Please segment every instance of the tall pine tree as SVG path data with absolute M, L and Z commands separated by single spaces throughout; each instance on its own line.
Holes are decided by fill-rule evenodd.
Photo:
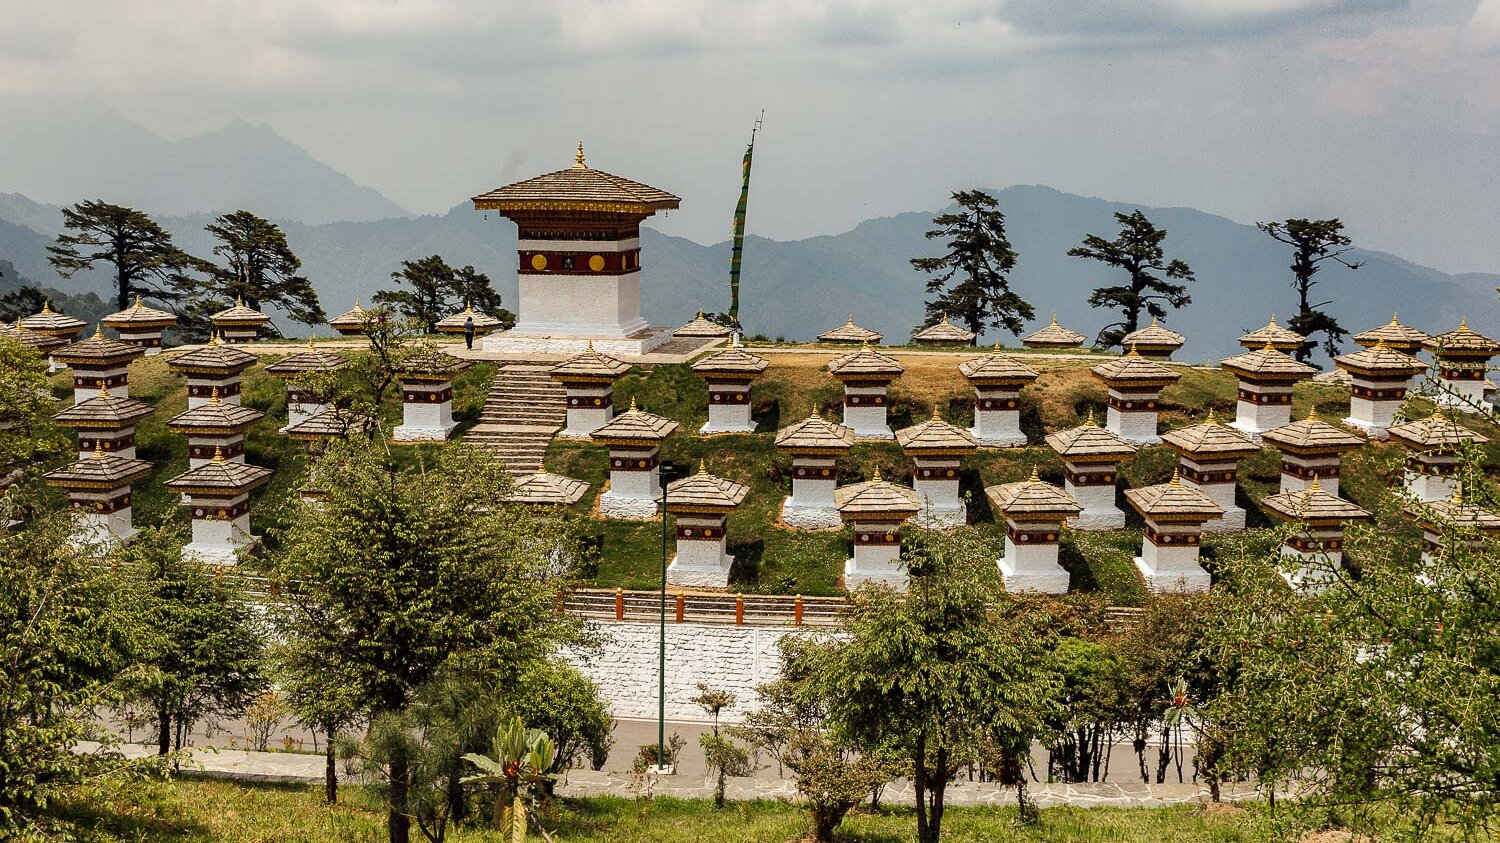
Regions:
M 188 272 L 204 265 L 173 244 L 170 234 L 142 211 L 91 199 L 62 209 L 65 232 L 57 236 L 55 245 L 48 247 L 49 262 L 64 279 L 101 264 L 113 266 L 115 302 L 117 309 L 126 309 L 138 293 L 169 302 L 183 299 L 193 292 L 195 284 Z
M 205 230 L 217 240 L 212 252 L 225 261 L 225 266 L 208 265 L 204 268 L 209 274 L 215 301 L 227 304 L 241 298 L 248 307 L 258 310 L 267 305 L 281 309 L 294 321 L 308 325 L 320 325 L 328 319 L 309 280 L 300 274 L 302 263 L 288 245 L 285 233 L 274 223 L 242 209 L 216 218 Z
M 436 322 L 468 305 L 499 319 L 505 328 L 514 324 L 514 315 L 501 306 L 501 296 L 493 287 L 488 276 L 471 266 L 451 267 L 439 254 L 420 259 L 403 261 L 401 269 L 391 274 L 392 280 L 411 289 L 381 290 L 371 298 L 377 304 L 389 307 L 407 317 L 420 321 L 430 333 Z
M 915 258 L 910 261 L 914 269 L 931 275 L 926 283 L 926 291 L 937 296 L 925 303 L 926 325 L 934 324 L 945 315 L 960 322 L 978 335 L 988 327 L 1001 327 L 1018 336 L 1034 313 L 1032 306 L 1011 290 L 1007 274 L 1015 267 L 1017 256 L 1006 235 L 1004 215 L 999 211 L 997 199 L 984 191 L 972 190 L 951 194 L 958 210 L 936 216 L 933 220 L 934 228 L 925 234 L 928 239 L 946 240 L 947 253 L 938 257 Z
M 1333 301 L 1311 302 L 1311 288 L 1320 282 L 1314 279 L 1325 261 L 1332 261 L 1351 270 L 1360 268 L 1364 262 L 1348 260 L 1342 256 L 1353 249 L 1352 240 L 1344 234 L 1342 221 L 1335 218 L 1321 220 L 1301 219 L 1257 223 L 1257 227 L 1274 239 L 1293 248 L 1293 260 L 1290 268 L 1293 274 L 1292 288 L 1298 292 L 1298 311 L 1288 322 L 1288 328 L 1307 337 L 1307 342 L 1293 353 L 1297 359 L 1306 362 L 1319 343 L 1311 338 L 1318 333 L 1323 333 L 1322 347 L 1330 357 L 1336 356 L 1340 349 L 1339 343 L 1348 333 L 1332 314 L 1324 310 Z
M 1167 316 L 1167 308 L 1179 309 L 1192 301 L 1184 284 L 1172 283 L 1173 280 L 1192 281 L 1196 279 L 1191 268 L 1180 259 L 1166 260 L 1162 244 L 1167 232 L 1158 228 L 1138 209 L 1129 214 L 1114 213 L 1121 233 L 1112 241 L 1089 233 L 1082 244 L 1069 250 L 1068 255 L 1096 260 L 1129 273 L 1129 284 L 1095 288 L 1088 299 L 1090 306 L 1122 310 L 1122 319 L 1102 328 L 1095 344 L 1102 348 L 1118 345 L 1124 336 L 1139 329 L 1143 312 L 1161 320 Z

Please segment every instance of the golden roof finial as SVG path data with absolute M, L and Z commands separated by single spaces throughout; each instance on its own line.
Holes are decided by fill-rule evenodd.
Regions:
M 1461 507 L 1463 506 L 1463 488 L 1461 480 L 1455 484 L 1454 490 L 1451 501 L 1454 506 Z
M 574 167 L 577 169 L 588 169 L 585 161 L 584 146 L 582 141 L 580 140 L 577 146 L 577 150 L 575 156 L 575 163 Z
M 313 339 L 311 336 L 307 339 L 306 348 L 308 351 L 312 351 L 314 348 L 314 344 Z
M 1039 473 L 1039 468 L 1036 464 L 1032 464 L 1031 471 L 1028 482 L 1035 483 L 1040 482 Z
M 1273 351 L 1277 350 L 1273 341 L 1268 338 L 1265 343 L 1261 350 L 1266 351 Z
M 939 407 L 936 403 L 933 404 L 930 420 L 933 421 L 940 421 L 941 419 Z
M 1318 421 L 1317 409 L 1315 405 L 1309 407 L 1309 410 L 1306 419 L 1309 421 Z
M 1277 327 L 1277 319 L 1276 314 L 1272 313 L 1269 321 L 1267 327 Z
M 1468 331 L 1469 329 L 1467 323 L 1466 317 L 1462 317 L 1459 331 Z
M 211 330 L 211 334 L 209 342 L 209 346 L 216 346 L 220 344 L 219 332 Z
M 586 353 L 593 353 L 594 351 L 591 338 L 586 342 Z
M 96 330 L 93 338 L 100 339 L 104 338 L 102 331 L 102 321 L 96 324 Z
M 214 455 L 212 458 L 211 462 L 221 464 L 225 462 L 225 460 L 222 446 L 216 445 Z
M 815 419 L 822 420 L 819 408 L 816 404 L 813 405 L 811 417 Z
M 97 460 L 102 460 L 105 456 L 102 445 L 102 440 L 96 440 L 93 454 L 93 458 Z
M 707 474 L 706 469 L 705 461 L 702 459 L 700 459 L 700 463 L 698 469 L 698 475 L 702 476 Z
M 1134 341 L 1129 344 L 1129 349 L 1126 357 L 1138 357 L 1140 356 L 1137 349 L 1137 345 Z
M 945 312 L 942 316 L 941 323 L 945 325 L 949 324 L 949 315 Z
M 1434 402 L 1433 410 L 1429 418 L 1432 419 L 1441 419 L 1443 418 L 1441 405 L 1436 402 Z
M 879 466 L 876 466 L 873 473 L 872 482 L 878 482 L 882 481 L 881 473 Z
M 1210 407 L 1206 418 L 1204 424 L 1215 425 L 1219 424 L 1216 414 L 1215 408 Z
M 138 292 L 135 296 L 133 307 L 132 309 L 137 310 L 141 309 L 142 306 L 141 297 Z
M 1159 326 L 1157 317 L 1153 315 L 1152 318 L 1150 327 L 1154 328 Z
M 1093 408 L 1090 407 L 1082 426 L 1087 427 L 1096 427 L 1097 423 L 1096 416 Z
M 854 322 L 852 312 L 848 313 L 847 325 L 854 325 Z
M 44 305 L 41 314 L 49 314 L 53 313 L 50 306 L 50 299 L 44 300 Z
M 636 397 L 632 396 L 630 404 L 628 408 L 627 413 L 632 413 L 639 412 Z
M 105 398 L 111 397 L 106 383 L 101 382 L 99 390 L 96 397 Z
M 219 386 L 213 386 L 211 391 L 210 402 L 214 404 L 221 403 L 221 395 Z
M 861 340 L 861 350 L 866 351 L 870 350 L 870 346 L 868 337 Z
M 1051 316 L 1051 326 L 1057 326 L 1058 324 L 1057 316 L 1054 312 Z
M 236 307 L 244 307 L 244 300 L 242 294 L 238 294 L 236 300 Z
M 1400 324 L 1398 318 L 1398 311 L 1393 311 L 1393 315 L 1390 324 L 1392 326 L 1399 326 Z
M 360 299 L 356 299 L 354 306 L 352 309 L 357 311 L 362 310 L 361 303 Z
M 1386 343 L 1384 336 L 1378 338 L 1377 342 L 1374 348 L 1379 349 L 1385 349 L 1388 347 Z
M 1170 485 L 1177 486 L 1181 486 L 1181 476 L 1180 465 L 1174 468 L 1173 474 L 1169 482 Z
M 1314 473 L 1310 483 L 1306 490 L 1310 492 L 1321 491 L 1321 487 L 1318 474 Z
M 704 311 L 700 308 L 699 308 L 696 315 L 695 320 L 700 320 L 704 318 Z

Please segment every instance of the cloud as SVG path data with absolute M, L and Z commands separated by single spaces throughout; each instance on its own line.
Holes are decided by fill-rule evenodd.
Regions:
M 1463 37 L 1463 45 L 1470 50 L 1479 53 L 1500 53 L 1500 0 L 1480 0 L 1472 16 L 1464 28 Z
M 1118 41 L 1159 41 L 1187 36 L 1224 38 L 1258 36 L 1302 27 L 1330 18 L 1366 16 L 1408 7 L 1410 0 L 1118 0 L 1102 3 L 1097 0 L 1010 0 L 1003 5 L 1002 14 L 1026 32 L 1079 35 Z

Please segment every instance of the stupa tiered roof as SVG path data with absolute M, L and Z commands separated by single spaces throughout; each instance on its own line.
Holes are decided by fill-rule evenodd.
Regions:
M 921 500 L 914 489 L 884 480 L 877 469 L 872 480 L 840 487 L 834 490 L 835 506 L 842 515 L 853 518 L 871 518 L 886 517 L 905 518 L 916 514 L 921 508 Z
M 1037 468 L 1033 466 L 1032 474 L 1027 480 L 988 487 L 984 492 L 994 507 L 1006 515 L 1048 515 L 1064 517 L 1074 516 L 1082 512 L 1082 506 L 1063 489 L 1040 480 Z
M 1397 314 L 1393 313 L 1392 319 L 1388 324 L 1356 334 L 1353 338 L 1355 344 L 1366 347 L 1373 347 L 1382 342 L 1388 347 L 1400 351 L 1413 352 L 1421 348 L 1424 343 L 1431 339 L 1431 336 L 1422 331 L 1400 323 Z
M 291 354 L 265 367 L 266 373 L 276 377 L 287 378 L 311 372 L 336 370 L 347 365 L 348 360 L 336 352 L 316 350 L 310 339 L 305 350 Z
M 193 434 L 209 434 L 242 433 L 265 416 L 264 412 L 244 405 L 223 402 L 216 386 L 209 400 L 167 420 L 166 427 L 175 432 Z
M 100 322 L 111 328 L 160 328 L 169 327 L 177 324 L 176 314 L 145 306 L 137 294 L 132 307 L 103 317 Z
M 253 354 L 228 344 L 221 342 L 215 333 L 208 343 L 192 350 L 176 354 L 168 358 L 167 364 L 173 371 L 212 374 L 232 374 L 244 371 L 255 364 L 258 358 Z
M 856 434 L 849 428 L 823 418 L 814 407 L 813 415 L 779 430 L 775 438 L 775 447 L 797 452 L 810 453 L 844 452 L 853 446 Z
M 931 418 L 918 424 L 895 431 L 895 438 L 903 451 L 919 454 L 947 454 L 972 452 L 978 448 L 978 441 L 969 431 L 943 420 L 935 405 Z
M 488 333 L 498 329 L 502 326 L 501 320 L 489 314 L 474 309 L 471 303 L 466 303 L 465 309 L 442 319 L 435 324 L 436 331 L 447 334 L 465 334 L 465 322 L 472 318 L 475 334 L 481 334 Z
M 1011 357 L 996 350 L 989 353 L 965 360 L 959 366 L 960 373 L 971 382 L 980 385 L 1023 385 L 1039 378 L 1038 371 Z
M 669 510 L 675 512 L 695 511 L 704 512 L 725 512 L 734 508 L 743 502 L 749 491 L 747 486 L 728 479 L 709 474 L 700 462 L 699 473 L 668 483 L 665 501 Z
M 616 416 L 590 434 L 590 438 L 609 444 L 647 443 L 654 444 L 662 441 L 678 429 L 679 423 L 674 420 L 639 409 L 633 397 L 631 403 L 625 413 Z
M 1423 344 L 1425 348 L 1441 355 L 1455 353 L 1473 355 L 1492 355 L 1500 354 L 1500 343 L 1469 328 L 1465 317 L 1458 329 L 1432 337 Z
M 46 473 L 42 477 L 48 484 L 60 488 L 82 490 L 110 490 L 140 480 L 150 473 L 153 467 L 150 462 L 105 453 L 102 449 L 97 448 L 90 456 L 81 458 L 73 463 Z
M 920 344 L 960 344 L 965 345 L 973 343 L 977 337 L 974 332 L 953 324 L 949 321 L 949 317 L 945 313 L 939 322 L 915 332 L 912 336 L 913 340 Z
M 1388 346 L 1385 338 L 1378 338 L 1372 346 L 1352 353 L 1335 357 L 1335 363 L 1340 369 L 1366 376 L 1411 377 L 1426 370 L 1426 364 L 1416 358 Z
M 433 350 L 434 351 L 420 351 L 403 359 L 396 367 L 399 376 L 406 379 L 435 378 L 445 379 L 473 365 L 471 360 L 456 357 L 445 352 Z
M 1471 442 L 1481 444 L 1488 442 L 1488 438 L 1457 423 L 1442 414 L 1440 408 L 1435 408 L 1431 416 L 1394 425 L 1388 428 L 1387 432 L 1390 437 L 1414 448 L 1454 448 L 1464 442 Z
M 760 374 L 770 365 L 766 358 L 752 354 L 740 348 L 727 348 L 708 355 L 692 364 L 691 369 L 696 373 L 710 375 L 741 375 L 752 376 Z
M 273 474 L 272 470 L 248 463 L 228 461 L 224 459 L 221 448 L 216 448 L 214 458 L 167 481 L 163 484 L 170 490 L 194 496 L 221 497 L 234 497 L 268 483 Z
M 1242 376 L 1252 377 L 1262 380 L 1300 380 L 1312 377 L 1319 372 L 1316 368 L 1300 362 L 1276 347 L 1272 341 L 1266 340 L 1262 348 L 1223 359 L 1220 363 L 1221 368 Z
M 329 320 L 328 325 L 342 335 L 357 335 L 363 332 L 366 318 L 369 312 L 364 309 L 357 299 L 354 305 L 350 310 Z
M 1110 384 L 1149 386 L 1163 386 L 1180 380 L 1181 376 L 1179 372 L 1140 355 L 1133 344 L 1126 355 L 1097 365 L 1090 369 L 1091 373 Z
M 78 335 L 86 329 L 87 323 L 82 320 L 51 310 L 50 301 L 45 301 L 41 312 L 22 318 L 19 323 L 23 327 L 34 332 L 50 336 L 68 338 Z
M 1020 339 L 1022 344 L 1029 348 L 1069 348 L 1082 346 L 1086 339 L 1083 335 L 1059 325 L 1055 313 L 1049 325 Z
M 1047 435 L 1045 439 L 1047 445 L 1066 461 L 1076 462 L 1093 460 L 1101 461 L 1122 459 L 1135 453 L 1137 446 L 1104 427 L 1098 425 L 1091 410 L 1081 426 Z
M 91 364 L 99 366 L 105 366 L 113 364 L 123 364 L 142 356 L 146 351 L 140 346 L 119 341 L 105 336 L 102 331 L 102 325 L 98 325 L 94 335 L 88 338 L 52 352 L 52 357 L 59 362 L 69 364 Z
M 731 328 L 721 325 L 706 318 L 703 311 L 699 310 L 695 318 L 688 323 L 680 327 L 673 332 L 673 337 L 686 338 L 721 338 L 730 336 L 733 332 Z
M 840 380 L 857 380 L 863 378 L 877 379 L 884 378 L 888 379 L 899 377 L 905 370 L 903 366 L 893 358 L 870 348 L 867 343 L 858 350 L 834 359 L 828 363 L 828 370 L 831 375 Z
M 1313 524 L 1367 519 L 1372 516 L 1368 511 L 1345 499 L 1332 494 L 1322 488 L 1315 474 L 1310 484 L 1304 489 L 1279 493 L 1263 499 L 1262 504 L 1273 513 L 1285 519 L 1309 522 Z
M 851 312 L 846 323 L 838 328 L 825 332 L 817 336 L 817 340 L 821 342 L 852 343 L 880 343 L 883 338 L 881 333 L 856 325 Z
M 1404 510 L 1424 527 L 1437 531 L 1447 526 L 1478 531 L 1484 533 L 1500 533 L 1500 514 L 1465 502 L 1460 489 L 1456 489 L 1451 498 L 1444 500 L 1417 502 L 1406 506 Z
M 518 478 L 512 492 L 506 498 L 512 502 L 535 506 L 572 506 L 582 499 L 589 487 L 588 482 L 544 471 L 540 471 L 535 473 Z
M 1261 450 L 1260 446 L 1238 430 L 1218 422 L 1215 412 L 1210 409 L 1207 419 L 1202 423 L 1171 431 L 1161 436 L 1162 443 L 1182 454 L 1194 457 L 1217 457 L 1227 459 L 1236 459 L 1254 454 Z
M 1365 440 L 1321 419 L 1313 412 L 1306 418 L 1261 433 L 1264 441 L 1282 450 L 1297 453 L 1341 453 L 1361 446 Z
M 98 395 L 65 408 L 54 416 L 54 420 L 64 426 L 91 429 L 120 429 L 133 426 L 138 420 L 153 413 L 154 409 L 150 404 L 131 398 L 112 395 L 106 386 L 101 386 Z
M 1241 336 L 1238 341 L 1241 346 L 1250 349 L 1262 349 L 1269 343 L 1270 347 L 1282 351 L 1294 351 L 1306 342 L 1305 336 L 1278 325 L 1274 313 L 1266 325 Z
M 327 408 L 282 430 L 289 438 L 306 441 L 341 438 L 353 433 L 363 433 L 375 428 L 376 422 L 372 417 L 343 408 Z
M 1170 353 L 1180 348 L 1187 341 L 1185 336 L 1160 325 L 1156 317 L 1152 317 L 1151 325 L 1126 334 L 1121 341 L 1122 346 L 1128 348 L 1133 345 L 1141 350 L 1162 353 Z
M 1313 383 L 1336 385 L 1336 386 L 1349 387 L 1353 385 L 1353 379 L 1349 372 L 1339 368 L 1336 368 L 1328 371 L 1322 372 L 1311 379 Z
M 622 376 L 631 369 L 631 365 L 594 349 L 590 340 L 585 351 L 552 367 L 548 372 L 549 376 L 560 381 L 589 382 L 612 382 Z
M 1179 474 L 1175 469 L 1172 479 L 1167 483 L 1140 488 L 1126 489 L 1125 495 L 1128 502 L 1143 516 L 1154 521 L 1178 521 L 1199 522 L 1222 516 L 1225 510 L 1204 493 L 1181 483 Z
M 259 327 L 267 324 L 271 321 L 269 316 L 259 311 L 250 308 L 245 305 L 242 299 L 237 299 L 235 305 L 210 315 L 211 322 L 217 326 L 248 327 Z
M 35 349 L 44 355 L 54 349 L 69 345 L 69 340 L 65 337 L 46 334 L 28 329 L 18 319 L 15 323 L 8 325 L 0 322 L 0 333 L 16 341 Z
M 503 212 L 530 211 L 583 211 L 648 216 L 658 211 L 676 209 L 680 204 L 679 198 L 666 191 L 586 166 L 581 141 L 572 168 L 549 173 L 501 187 L 473 198 L 475 210 L 495 210 Z

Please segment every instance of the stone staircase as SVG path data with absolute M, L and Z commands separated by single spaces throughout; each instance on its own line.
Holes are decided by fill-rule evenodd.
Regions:
M 548 443 L 566 421 L 566 394 L 563 386 L 545 374 L 552 364 L 508 363 L 503 365 L 492 382 L 480 420 L 465 436 L 467 442 L 496 452 L 513 474 L 528 474 L 540 470 Z

